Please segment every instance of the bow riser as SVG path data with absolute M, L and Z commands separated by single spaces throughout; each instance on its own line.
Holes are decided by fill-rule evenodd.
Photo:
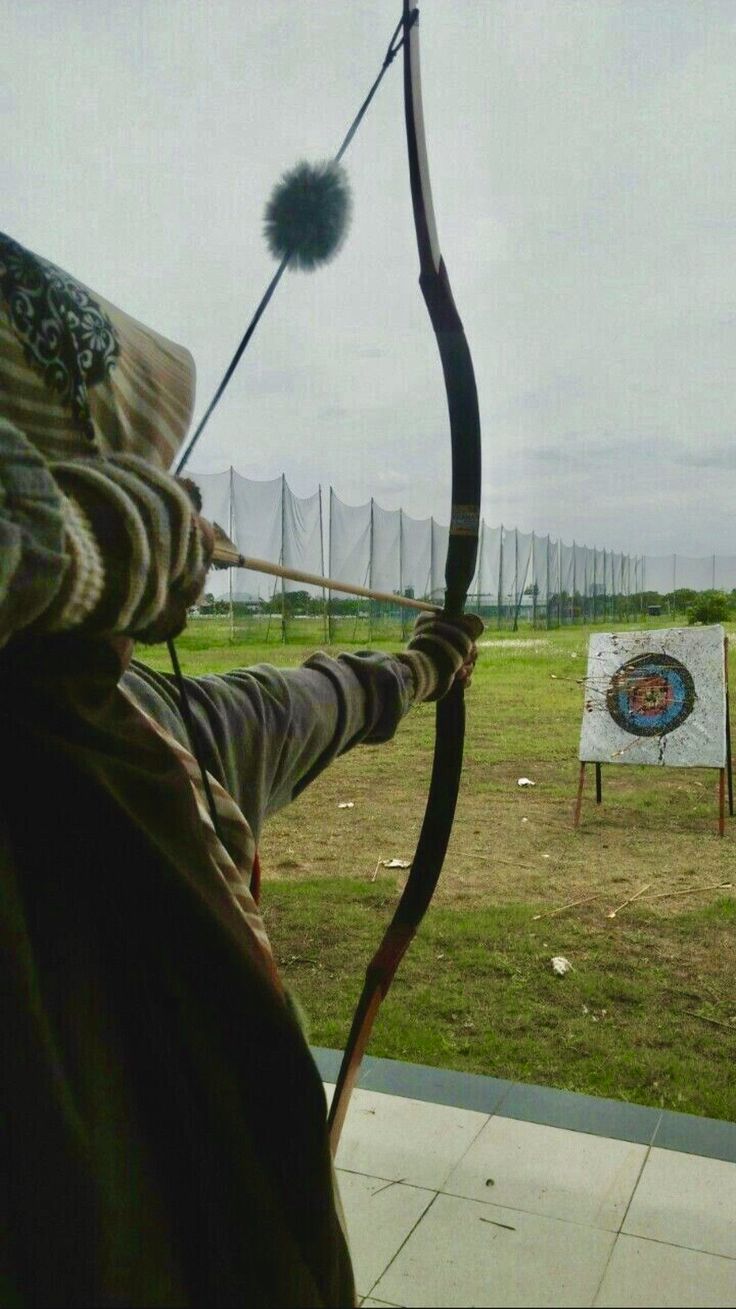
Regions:
M 446 579 L 445 613 L 451 618 L 460 618 L 476 566 L 480 496 L 480 426 L 476 385 L 471 356 L 440 252 L 432 202 L 422 113 L 416 0 L 404 0 L 404 93 L 411 192 L 420 263 L 420 285 L 438 345 L 447 395 L 452 451 L 452 507 L 445 575 Z M 437 705 L 435 746 L 429 794 L 419 839 L 409 878 L 382 944 L 369 965 L 335 1089 L 329 1119 L 331 1148 L 335 1153 L 350 1097 L 378 1008 L 430 902 L 440 874 L 452 828 L 462 769 L 465 717 L 463 687 L 458 681 Z
M 480 512 L 479 493 L 481 470 L 480 425 L 477 391 L 472 360 L 463 326 L 455 305 L 443 260 L 440 260 L 439 273 L 421 274 L 419 281 L 438 345 L 446 391 L 452 440 L 452 504 L 445 578 L 447 587 L 445 609 L 449 616 L 458 617 L 462 612 L 476 567 Z

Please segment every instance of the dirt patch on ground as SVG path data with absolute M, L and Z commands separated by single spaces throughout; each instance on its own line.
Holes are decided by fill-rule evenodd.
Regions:
M 577 771 L 575 761 L 565 768 L 539 760 L 527 769 L 537 784 L 529 789 L 518 788 L 519 769 L 502 764 L 488 766 L 469 758 L 446 863 L 437 893 L 438 903 L 493 904 L 515 902 L 558 904 L 599 892 L 602 916 L 647 885 L 643 898 L 668 914 L 728 893 L 728 889 L 696 890 L 734 879 L 734 829 L 722 840 L 717 835 L 716 783 L 711 775 L 658 770 L 655 778 L 619 768 L 605 779 L 604 804 L 596 807 L 591 779 L 579 830 L 572 829 L 572 814 Z M 261 852 L 265 877 L 346 877 L 402 884 L 407 873 L 375 866 L 383 859 L 412 859 L 420 824 L 426 775 L 396 742 L 380 751 L 359 751 L 339 762 L 302 797 L 268 825 Z M 340 810 L 339 803 L 352 802 L 353 808 Z M 656 796 L 647 804 L 656 779 Z

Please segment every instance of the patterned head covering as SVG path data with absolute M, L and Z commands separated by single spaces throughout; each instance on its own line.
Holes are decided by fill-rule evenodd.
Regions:
M 9 236 L 0 233 L 0 415 L 19 427 L 47 458 L 56 459 L 93 453 L 125 453 L 138 455 L 161 469 L 169 469 L 189 427 L 194 403 L 195 367 L 190 353 L 127 315 L 56 266 L 26 249 Z

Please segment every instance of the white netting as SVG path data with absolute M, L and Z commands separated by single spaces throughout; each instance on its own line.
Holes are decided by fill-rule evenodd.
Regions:
M 449 528 L 438 523 L 432 518 L 431 523 L 431 536 L 432 556 L 430 598 L 437 603 L 442 603 L 445 589 L 445 564 L 447 555 L 449 535 Z
M 432 553 L 431 530 L 431 519 L 416 520 L 402 513 L 401 569 L 403 593 L 408 593 L 419 599 L 427 597 L 431 590 L 431 559 Z
M 323 538 L 321 512 L 321 495 L 319 491 L 309 497 L 297 498 L 286 486 L 283 501 L 283 563 L 285 567 L 320 575 L 324 575 Z M 287 579 L 284 583 L 286 591 L 305 591 L 311 595 L 321 595 L 321 589 L 304 583 Z
M 477 604 L 488 603 L 496 604 L 497 599 L 502 527 L 491 528 L 482 522 L 480 532 L 478 558 L 475 575 L 471 589 L 471 595 L 475 596 Z
M 360 506 L 350 506 L 341 501 L 330 487 L 329 518 L 329 557 L 328 574 L 338 580 L 368 587 L 371 567 L 371 502 Z
M 395 594 L 401 590 L 401 558 L 400 545 L 401 523 L 401 511 L 386 511 L 371 501 L 372 525 L 372 547 L 369 574 L 369 586 L 373 589 Z
M 221 524 L 243 554 L 382 591 L 443 601 L 448 528 L 432 519 L 412 519 L 399 510 L 385 510 L 374 501 L 358 506 L 345 505 L 330 488 L 329 505 L 323 515 L 321 491 L 307 497 L 295 497 L 283 476 L 269 481 L 252 481 L 231 470 L 219 474 L 192 474 L 202 493 L 204 516 Z M 481 523 L 477 565 L 470 591 L 470 603 L 500 622 L 537 621 L 562 622 L 621 617 L 638 612 L 644 604 L 658 603 L 669 609 L 688 603 L 687 593 L 712 589 L 736 591 L 736 556 L 643 556 L 558 541 L 550 537 Z M 248 570 L 210 572 L 205 589 L 217 597 L 258 603 L 280 593 L 304 590 L 318 599 L 322 589 Z
M 230 469 L 220 473 L 206 474 L 187 474 L 198 486 L 202 499 L 202 514 L 208 521 L 217 523 L 230 535 L 230 518 L 232 499 Z M 229 596 L 231 580 L 228 570 L 211 570 L 208 575 L 205 588 L 206 592 L 218 598 Z
M 276 563 L 282 563 L 282 501 L 284 490 L 284 478 L 262 481 L 251 481 L 234 472 L 232 480 L 233 493 L 232 516 L 232 538 L 243 555 L 260 558 Z M 280 582 L 269 575 L 247 570 L 236 570 L 233 577 L 233 596 L 239 599 L 259 598 L 268 599 L 280 589 Z

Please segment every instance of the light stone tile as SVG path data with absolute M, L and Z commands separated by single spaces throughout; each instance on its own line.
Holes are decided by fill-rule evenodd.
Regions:
M 366 1296 L 435 1197 L 435 1192 L 358 1174 L 347 1173 L 338 1169 L 337 1178 L 348 1230 L 349 1243 L 358 1294 Z
M 654 1307 L 658 1309 L 678 1309 L 683 1305 L 697 1309 L 708 1306 L 731 1309 L 736 1305 L 736 1261 L 723 1257 L 623 1235 L 618 1238 L 599 1292 L 594 1302 L 597 1309 L 630 1309 Z
M 459 1306 L 545 1306 L 589 1306 L 600 1283 L 615 1237 L 609 1232 L 451 1196 L 439 1195 L 373 1291 L 374 1297 L 405 1306 L 433 1306 L 443 1309 Z
M 500 1117 L 493 1117 L 480 1133 L 442 1188 L 444 1192 L 615 1231 L 619 1229 L 648 1151 L 646 1146 Z
M 668 1150 L 653 1148 L 646 1163 L 622 1229 L 625 1233 L 736 1259 L 736 1164 Z
M 337 1168 L 438 1190 L 488 1120 L 488 1114 L 418 1101 L 365 1090 L 357 1090 L 353 1094 L 336 1158 Z

